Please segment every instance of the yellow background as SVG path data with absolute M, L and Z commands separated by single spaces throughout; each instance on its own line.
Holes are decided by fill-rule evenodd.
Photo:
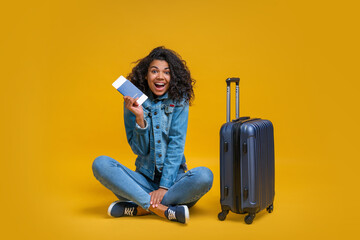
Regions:
M 92 1 L 35 1 L 3 2 L 0 10 L 1 34 L 0 42 L 1 58 L 1 234 L 4 239 L 154 239 L 159 237 L 169 239 L 265 239 L 313 239 L 321 237 L 354 239 L 359 237 L 358 230 L 360 214 L 359 187 L 359 58 L 359 7 L 356 1 L 290 1 L 280 0 L 258 1 L 245 0 L 119 1 L 112 0 Z M 186 60 L 193 76 L 197 81 L 195 90 L 196 98 L 190 110 L 188 133 L 185 151 L 190 168 L 202 165 L 210 167 L 215 175 L 213 188 L 190 212 L 190 223 L 186 226 L 166 221 L 154 216 L 115 219 L 107 217 L 106 210 L 115 197 L 92 177 L 91 165 L 95 156 L 108 155 L 133 168 L 135 158 L 127 144 L 123 124 L 122 96 L 110 85 L 120 75 L 125 75 L 132 69 L 134 61 L 145 56 L 155 47 L 161 45 L 174 49 Z M 230 213 L 224 223 L 216 219 L 220 210 L 219 197 L 219 129 L 225 121 L 225 78 L 234 76 L 241 77 L 241 114 L 270 119 L 275 128 L 276 176 L 276 193 L 273 213 L 260 212 L 250 227 L 243 222 L 243 216 Z

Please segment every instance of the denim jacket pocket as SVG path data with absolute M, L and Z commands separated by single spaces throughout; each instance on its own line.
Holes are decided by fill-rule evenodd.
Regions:
M 174 105 L 169 104 L 171 105 L 166 105 L 165 108 L 165 110 L 164 110 L 166 114 L 168 114 L 172 113 L 174 109 Z
M 165 103 L 162 107 L 163 110 L 164 108 L 164 113 L 162 117 L 163 118 L 162 121 L 163 128 L 162 128 L 165 134 L 167 134 L 169 130 L 171 121 L 172 119 L 172 114 L 174 110 L 174 105 L 170 104 L 171 105 L 166 104 L 165 106 Z

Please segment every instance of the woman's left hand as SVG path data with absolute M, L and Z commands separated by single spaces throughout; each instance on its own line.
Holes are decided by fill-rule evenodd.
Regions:
M 163 188 L 159 188 L 159 189 L 149 193 L 151 196 L 150 204 L 151 204 L 153 208 L 156 208 L 161 202 L 164 196 L 168 190 Z

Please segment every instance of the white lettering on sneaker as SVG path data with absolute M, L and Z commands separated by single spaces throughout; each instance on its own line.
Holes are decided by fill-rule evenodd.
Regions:
M 134 207 L 130 207 L 129 209 L 129 207 L 125 207 L 124 211 L 124 215 L 133 216 L 133 213 L 135 208 Z
M 175 211 L 174 211 L 170 209 L 168 209 L 168 219 L 171 220 L 176 220 L 176 218 Z

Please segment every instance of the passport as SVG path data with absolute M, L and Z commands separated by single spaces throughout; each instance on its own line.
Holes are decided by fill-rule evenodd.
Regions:
M 124 96 L 129 96 L 135 99 L 136 98 L 138 98 L 137 102 L 139 105 L 139 106 L 143 104 L 147 99 L 148 97 L 141 91 L 132 83 L 124 77 L 122 76 L 120 76 L 112 85 Z

